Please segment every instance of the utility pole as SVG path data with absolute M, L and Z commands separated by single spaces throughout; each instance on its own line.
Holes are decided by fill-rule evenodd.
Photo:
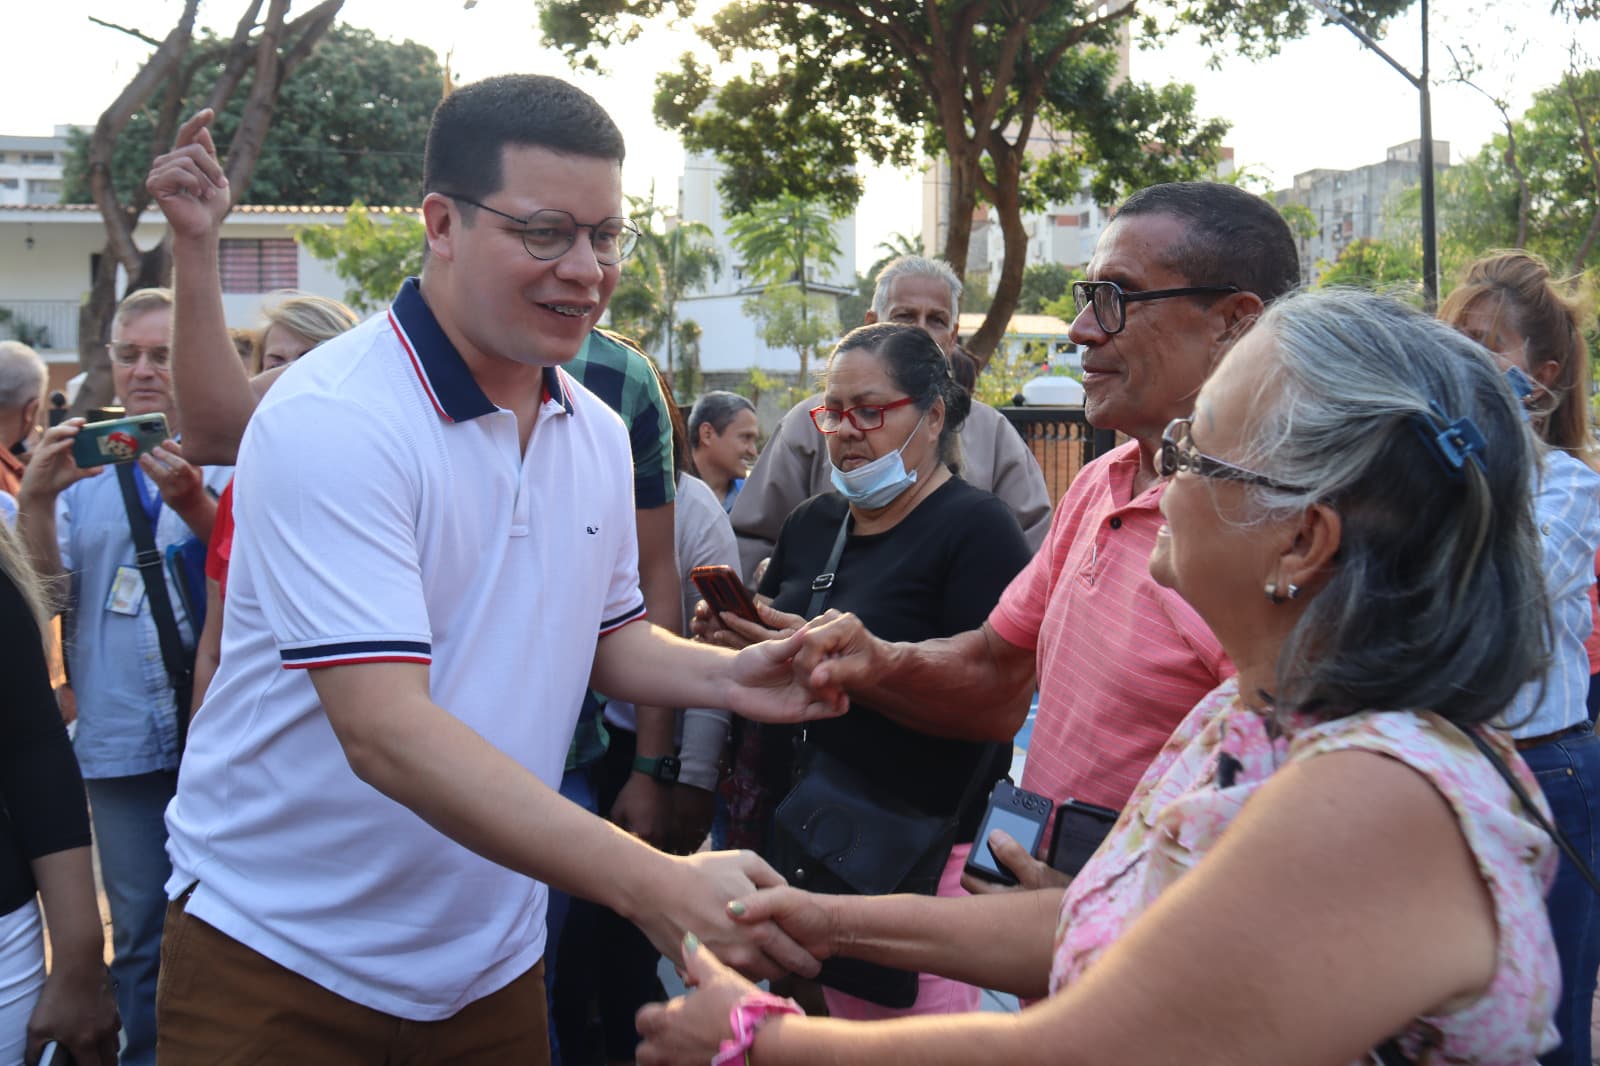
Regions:
M 1434 145 L 1432 133 L 1429 65 L 1428 0 L 1420 0 L 1421 32 L 1421 67 L 1419 75 L 1415 75 L 1392 57 L 1346 15 L 1326 0 L 1309 0 L 1315 8 L 1342 26 L 1396 70 L 1419 92 L 1421 137 L 1420 163 L 1421 173 L 1421 212 L 1424 300 L 1430 313 L 1437 307 L 1439 281 L 1437 246 L 1435 195 Z

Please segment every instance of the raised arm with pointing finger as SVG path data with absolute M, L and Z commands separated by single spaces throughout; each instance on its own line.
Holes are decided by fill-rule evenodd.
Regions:
M 263 388 L 278 374 L 262 375 L 263 385 L 253 388 L 229 337 L 223 305 L 220 272 L 220 228 L 232 206 L 232 190 L 218 158 L 210 127 L 215 112 L 206 108 L 187 120 L 179 130 L 173 150 L 155 159 L 145 185 L 171 226 L 175 304 L 172 346 L 172 373 L 177 402 L 184 414 L 186 454 L 194 464 L 233 464 L 241 436 Z

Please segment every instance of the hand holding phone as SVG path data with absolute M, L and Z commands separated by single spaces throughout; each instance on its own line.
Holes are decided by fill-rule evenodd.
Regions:
M 157 447 L 170 436 L 165 414 L 154 413 L 85 424 L 80 427 L 72 445 L 72 457 L 79 469 L 132 462 Z
M 1036 851 L 1051 813 L 1052 801 L 1045 797 L 1015 787 L 1005 780 L 997 781 L 990 795 L 988 807 L 978 828 L 972 848 L 963 871 L 983 881 L 1010 886 L 1019 884 L 1016 875 L 995 857 L 987 840 L 992 830 L 1001 829 L 1012 837 L 1031 855 Z
M 1120 812 L 1104 807 L 1069 799 L 1060 805 L 1048 857 L 1049 865 L 1060 872 L 1075 876 L 1099 847 L 1117 820 Z
M 690 573 L 690 578 L 708 605 L 715 612 L 729 612 L 758 625 L 763 624 L 757 611 L 754 600 L 733 569 L 727 565 L 695 566 Z

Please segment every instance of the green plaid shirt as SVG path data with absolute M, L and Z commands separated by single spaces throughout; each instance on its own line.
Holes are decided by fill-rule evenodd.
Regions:
M 648 358 L 613 334 L 598 330 L 591 333 L 575 359 L 565 367 L 576 379 L 620 415 L 628 431 L 633 461 L 635 509 L 648 509 L 674 502 L 676 481 L 673 460 L 673 429 L 654 369 Z M 603 754 L 609 741 L 600 714 L 602 703 L 591 690 L 585 698 L 567 760 L 567 771 L 591 764 Z

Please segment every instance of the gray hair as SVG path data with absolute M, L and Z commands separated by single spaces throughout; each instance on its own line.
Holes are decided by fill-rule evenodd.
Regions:
M 7 411 L 19 410 L 34 399 L 43 399 L 48 387 L 48 367 L 34 349 L 18 341 L 0 341 L 0 410 Z
M 113 316 L 112 327 L 114 335 L 128 319 L 151 312 L 164 310 L 171 311 L 175 303 L 173 291 L 165 287 L 150 287 L 130 292 L 118 305 Z
M 890 287 L 898 278 L 923 276 L 936 279 L 946 284 L 951 291 L 951 314 L 953 323 L 958 316 L 963 284 L 952 268 L 943 261 L 920 256 L 907 255 L 893 259 L 881 269 L 876 278 L 872 309 L 876 317 L 881 321 L 886 320 Z
M 1254 405 L 1262 414 L 1242 463 L 1300 491 L 1254 486 L 1249 490 L 1266 513 L 1294 513 L 1321 501 L 1339 512 L 1343 534 L 1329 584 L 1312 600 L 1282 649 L 1275 682 L 1279 707 L 1330 717 L 1366 710 L 1430 709 L 1463 726 L 1495 718 L 1524 683 L 1542 675 L 1550 652 L 1549 617 L 1532 505 L 1536 445 L 1489 353 L 1454 330 L 1389 297 L 1351 290 L 1294 294 L 1274 304 L 1250 332 L 1275 346 L 1278 368 L 1258 385 Z M 1486 441 L 1481 465 L 1469 458 L 1459 473 L 1449 473 L 1430 438 L 1461 418 L 1470 418 Z
M 719 437 L 726 431 L 730 423 L 743 411 L 755 412 L 755 407 L 749 399 L 737 393 L 717 390 L 706 393 L 695 402 L 688 418 L 687 431 L 691 449 L 700 445 L 699 427 L 709 424 Z

